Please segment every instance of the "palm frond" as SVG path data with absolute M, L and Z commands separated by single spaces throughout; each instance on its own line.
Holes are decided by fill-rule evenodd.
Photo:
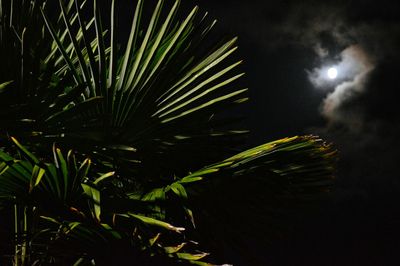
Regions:
M 112 139 L 118 139 L 120 143 L 137 148 L 138 152 L 133 159 L 151 160 L 141 151 L 150 147 L 156 152 L 162 150 L 167 153 L 170 145 L 165 145 L 166 142 L 179 146 L 182 141 L 173 136 L 180 135 L 193 135 L 184 118 L 193 118 L 196 113 L 201 117 L 195 129 L 203 128 L 203 134 L 201 139 L 212 138 L 214 129 L 209 117 L 224 107 L 223 102 L 237 103 L 247 99 L 246 93 L 247 89 L 236 89 L 232 84 L 244 74 L 236 73 L 240 62 L 230 63 L 230 58 L 236 49 L 235 45 L 236 39 L 231 40 L 205 54 L 200 53 L 205 38 L 215 21 L 207 25 L 205 16 L 197 20 L 198 9 L 196 6 L 181 22 L 177 18 L 179 0 L 175 1 L 168 12 L 163 16 L 163 1 L 158 2 L 146 27 L 143 23 L 142 13 L 143 1 L 138 1 L 132 22 L 131 31 L 128 42 L 120 52 L 115 45 L 116 39 L 116 22 L 111 20 L 110 39 L 103 37 L 103 23 L 95 2 L 94 17 L 95 30 L 89 33 L 82 19 L 79 2 L 75 0 L 76 13 L 80 24 L 77 30 L 72 28 L 61 0 L 61 8 L 69 41 L 63 35 L 57 34 L 48 17 L 43 15 L 48 29 L 51 33 L 61 54 L 74 77 L 77 87 L 84 89 L 89 97 L 103 96 L 101 108 L 97 107 L 91 111 L 86 110 L 87 114 L 85 120 L 80 120 L 81 126 L 65 132 L 65 137 L 75 137 L 81 134 L 80 143 L 85 136 L 81 131 L 97 131 L 100 138 L 99 147 L 109 146 Z M 220 137 L 244 132 L 239 130 L 220 131 Z M 111 154 L 100 148 L 95 154 L 105 154 L 107 158 Z M 113 0 L 110 17 L 115 19 L 115 5 Z M 94 48 L 89 45 L 92 41 L 97 43 Z M 80 45 L 80 37 L 85 45 Z M 111 56 L 106 56 L 109 50 Z M 88 121 L 98 121 L 93 124 Z M 61 114 L 67 110 L 60 110 Z M 143 31 L 143 35 L 138 34 Z
M 337 151 L 331 146 L 314 136 L 301 136 L 297 137 L 286 138 L 261 145 L 238 154 L 218 163 L 211 165 L 193 173 L 176 182 L 189 182 L 198 184 L 186 186 L 187 192 L 191 196 L 188 204 L 196 216 L 196 228 L 201 241 L 211 248 L 211 253 L 218 254 L 218 250 L 222 248 L 226 251 L 225 256 L 216 256 L 219 261 L 235 261 L 257 265 L 265 263 L 260 253 L 271 247 L 275 241 L 291 233 L 291 228 L 309 208 L 328 198 L 335 182 L 334 177 Z
M 24 213 L 24 221 L 16 224 L 17 240 L 17 246 L 26 246 L 28 242 L 34 259 L 43 262 L 51 258 L 61 262 L 63 259 L 59 252 L 66 250 L 67 260 L 88 259 L 100 260 L 108 247 L 120 247 L 124 250 L 132 250 L 124 257 L 141 258 L 145 261 L 151 261 L 153 257 L 157 257 L 159 261 L 198 261 L 208 254 L 189 253 L 192 248 L 184 242 L 179 242 L 185 239 L 183 233 L 186 228 L 175 226 L 161 218 L 155 218 L 156 215 L 143 210 L 155 204 L 146 201 L 130 199 L 122 194 L 108 192 L 113 188 L 112 181 L 108 180 L 114 178 L 114 172 L 103 174 L 96 178 L 90 177 L 90 160 L 86 159 L 80 164 L 71 150 L 65 156 L 59 148 L 53 146 L 53 163 L 42 161 L 12 137 L 13 142 L 20 153 L 20 158 L 15 158 L 4 151 L 0 151 L 0 203 L 5 206 L 15 206 L 17 214 Z M 43 245 L 47 248 L 44 256 L 41 249 Z M 170 234 L 177 234 L 171 239 Z M 157 239 L 153 239 L 154 235 L 158 235 Z M 137 206 L 143 204 L 142 208 Z M 121 202 L 126 206 L 122 207 Z

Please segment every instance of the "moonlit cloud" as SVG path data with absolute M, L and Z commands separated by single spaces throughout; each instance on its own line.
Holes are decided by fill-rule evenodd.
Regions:
M 341 109 L 342 105 L 351 100 L 351 98 L 364 92 L 367 79 L 374 67 L 373 59 L 358 45 L 352 45 L 344 49 L 340 54 L 340 59 L 336 64 L 330 65 L 324 65 L 309 72 L 309 78 L 312 84 L 318 89 L 331 89 L 332 91 L 325 97 L 322 107 L 322 114 L 331 122 L 337 122 L 342 123 L 351 122 L 353 127 L 357 127 L 360 121 L 359 116 L 363 113 L 342 113 Z M 327 73 L 328 69 L 332 67 L 336 68 L 338 72 L 337 78 L 333 80 L 328 78 Z
M 309 74 L 309 78 L 312 83 L 316 88 L 325 89 L 329 88 L 333 85 L 336 87 L 346 82 L 351 82 L 355 80 L 359 75 L 370 71 L 373 67 L 372 61 L 369 57 L 361 47 L 357 45 L 352 45 L 343 50 L 340 54 L 340 60 L 333 64 L 328 63 L 318 68 L 314 68 Z M 329 78 L 327 74 L 330 68 L 337 68 L 338 74 L 334 84 Z

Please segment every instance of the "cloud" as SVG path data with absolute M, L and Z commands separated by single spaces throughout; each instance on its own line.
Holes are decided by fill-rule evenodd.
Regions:
M 340 151 L 339 176 L 338 187 L 343 190 L 348 190 L 352 196 L 359 192 L 367 197 L 382 198 L 392 195 L 397 195 L 400 190 L 400 182 L 396 160 L 400 146 L 400 121 L 398 105 L 400 99 L 397 95 L 400 90 L 399 80 L 400 44 L 400 20 L 388 20 L 383 16 L 375 18 L 371 17 L 367 20 L 353 17 L 352 12 L 347 6 L 337 7 L 335 14 L 326 16 L 326 8 L 315 6 L 311 8 L 316 15 L 309 14 L 303 20 L 299 14 L 291 15 L 285 28 L 287 34 L 293 33 L 293 40 L 297 39 L 299 46 L 308 47 L 314 51 L 315 56 L 314 63 L 315 67 L 307 71 L 311 86 L 319 93 L 327 92 L 321 101 L 319 112 L 326 120 L 326 125 L 307 129 L 308 133 L 317 134 L 328 141 L 333 142 Z M 334 81 L 328 79 L 326 75 L 328 67 L 336 67 L 339 73 L 338 78 Z M 297 33 L 302 27 L 301 34 Z
M 358 133 L 377 127 L 388 128 L 387 124 L 399 122 L 398 118 L 393 117 L 393 108 L 397 103 L 396 92 L 400 89 L 397 80 L 398 63 L 400 59 L 400 20 L 394 20 L 390 14 L 395 13 L 379 7 L 366 3 L 367 8 L 362 8 L 355 4 L 344 5 L 341 1 L 329 5 L 319 4 L 311 1 L 300 4 L 293 4 L 289 10 L 284 24 L 275 26 L 273 31 L 285 35 L 287 41 L 313 50 L 315 55 L 314 62 L 315 67 L 306 71 L 311 85 L 320 92 L 327 91 L 326 95 L 321 103 L 320 114 L 327 119 L 327 128 L 343 127 L 350 131 L 358 130 Z M 331 67 L 337 67 L 339 76 L 333 81 L 327 78 L 327 71 Z M 366 18 L 363 12 L 370 12 Z M 386 17 L 383 11 L 387 12 Z
M 351 128 L 359 128 L 362 120 L 362 110 L 354 110 L 343 112 L 343 105 L 352 101 L 352 98 L 360 94 L 364 93 L 367 80 L 369 75 L 374 68 L 373 60 L 370 55 L 368 55 L 360 45 L 352 45 L 344 49 L 340 54 L 340 60 L 332 65 L 323 65 L 318 68 L 314 68 L 313 71 L 309 72 L 309 79 L 314 86 L 319 89 L 327 89 L 334 86 L 333 91 L 327 95 L 323 102 L 321 110 L 323 116 L 331 123 L 342 123 L 346 124 Z M 330 80 L 327 76 L 327 69 L 334 66 L 338 71 L 338 77 L 334 80 Z
M 232 32 L 238 33 L 242 41 L 241 45 L 257 55 L 257 71 L 267 65 L 272 69 L 279 69 L 285 78 L 271 78 L 274 82 L 271 93 L 275 97 L 284 97 L 288 87 L 293 88 L 292 95 L 302 91 L 297 100 L 303 104 L 295 107 L 305 109 L 303 116 L 313 116 L 306 112 L 312 112 L 307 104 L 315 100 L 307 93 L 315 89 L 316 101 L 321 97 L 320 108 L 311 109 L 326 119 L 326 125 L 312 130 L 311 133 L 318 133 L 337 144 L 344 152 L 348 165 L 363 165 L 356 156 L 357 152 L 388 158 L 387 154 L 394 154 L 400 146 L 395 139 L 399 132 L 400 117 L 396 115 L 399 99 L 397 95 L 400 90 L 398 69 L 400 60 L 400 26 L 398 2 L 382 0 L 379 4 L 372 0 L 338 1 L 317 1 L 313 0 L 297 1 L 268 1 L 256 0 L 248 2 L 235 0 L 231 1 L 224 0 L 211 2 L 204 0 L 202 5 L 212 5 L 215 15 L 221 16 L 220 25 Z M 287 69 L 297 68 L 308 68 L 309 83 L 296 83 L 297 87 L 292 86 Z M 325 78 L 328 66 L 337 66 L 340 75 L 333 83 Z M 261 76 L 253 76 L 255 84 L 265 84 L 266 73 Z M 291 109 L 290 102 L 285 107 L 282 101 L 275 109 Z M 273 60 L 281 58 L 282 62 L 268 61 L 269 57 L 277 55 Z M 253 86 L 253 90 L 262 90 L 264 85 Z M 281 65 L 291 63 L 301 65 L 286 67 Z M 307 57 L 304 61 L 297 59 L 301 56 Z M 366 171 L 373 175 L 378 171 Z M 292 116 L 297 120 L 301 119 L 297 116 Z M 378 146 L 386 147 L 384 151 Z

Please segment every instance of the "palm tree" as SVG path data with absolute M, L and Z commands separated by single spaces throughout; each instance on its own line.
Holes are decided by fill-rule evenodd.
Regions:
M 55 263 L 60 264 L 117 264 L 129 259 L 147 265 L 174 263 L 208 264 L 202 260 L 208 253 L 200 252 L 195 240 L 207 238 L 197 233 L 194 213 L 199 213 L 200 231 L 208 224 L 217 227 L 222 210 L 230 204 L 213 189 L 229 195 L 239 194 L 245 184 L 264 189 L 263 193 L 254 195 L 255 201 L 263 204 L 266 213 L 278 203 L 322 194 L 331 187 L 335 151 L 317 138 L 310 136 L 288 138 L 264 144 L 232 156 L 232 150 L 225 148 L 236 143 L 246 131 L 235 127 L 234 120 L 223 114 L 228 109 L 248 100 L 247 89 L 239 87 L 241 61 L 234 58 L 236 38 L 215 44 L 209 36 L 215 23 L 195 7 L 185 15 L 179 12 L 180 1 L 158 1 L 149 17 L 143 0 L 137 1 L 127 42 L 118 42 L 116 6 L 112 0 L 109 26 L 102 19 L 103 14 L 96 0 L 91 8 L 85 0 L 59 1 L 59 15 L 51 13 L 53 1 L 0 1 L 0 55 L 9 61 L 10 65 L 1 64 L 0 80 L 0 145 L 0 198 L 7 214 L 13 213 L 15 223 L 10 234 L 15 241 L 14 263 L 18 265 Z M 240 208 L 227 213 L 252 217 Z M 237 231 L 245 228 L 234 225 Z M 93 15 L 88 15 L 88 10 L 93 10 Z M 69 150 L 66 156 L 61 150 Z

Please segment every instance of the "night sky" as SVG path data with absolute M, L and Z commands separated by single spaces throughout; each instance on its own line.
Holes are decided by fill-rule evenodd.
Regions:
M 400 176 L 399 171 L 400 125 L 398 100 L 400 64 L 400 3 L 396 1 L 271 1 L 252 0 L 246 1 L 228 0 L 206 1 L 192 0 L 219 20 L 217 31 L 226 35 L 239 36 L 240 56 L 245 60 L 244 67 L 246 74 L 245 82 L 250 87 L 252 99 L 245 112 L 250 130 L 249 146 L 281 137 L 302 134 L 316 134 L 334 144 L 340 152 L 337 175 L 337 185 L 333 194 L 313 215 L 305 215 L 294 233 L 276 245 L 269 259 L 270 265 L 400 265 L 398 254 L 400 246 Z M 329 67 L 336 67 L 339 75 L 333 81 L 325 73 Z

